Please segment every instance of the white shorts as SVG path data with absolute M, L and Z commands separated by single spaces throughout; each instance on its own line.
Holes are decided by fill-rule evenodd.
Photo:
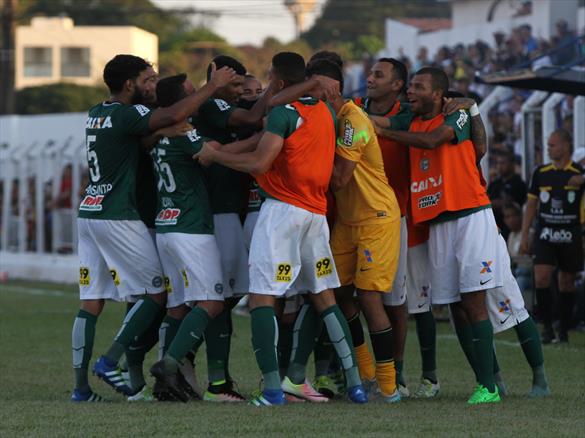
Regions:
M 259 211 L 255 211 L 253 212 L 249 212 L 246 216 L 244 223 L 243 230 L 244 234 L 244 238 L 247 251 L 251 250 L 250 249 L 251 241 L 254 229 L 259 215 Z
M 168 295 L 167 307 L 171 308 L 186 303 L 201 301 L 224 301 L 224 288 L 222 277 L 219 252 L 214 235 L 178 233 L 158 233 L 157 238 L 157 244 L 163 265 Z
M 392 288 L 391 293 L 387 293 L 383 294 L 383 302 L 385 306 L 400 306 L 405 303 L 407 296 L 407 264 L 408 242 L 407 225 L 406 218 L 404 215 L 400 220 L 400 251 L 397 269 Z
M 248 265 L 248 253 L 245 242 L 243 228 L 238 214 L 234 213 L 214 214 L 214 232 L 221 257 L 221 268 L 223 273 L 224 295 L 227 298 L 237 295 L 242 295 L 247 293 L 249 288 Z
M 500 264 L 499 274 L 503 277 L 503 286 L 488 290 L 486 296 L 486 304 L 490 320 L 492 324 L 494 333 L 498 333 L 506 330 L 520 323 L 529 318 L 529 314 L 525 307 L 524 299 L 516 280 L 511 271 L 511 263 L 505 240 L 499 234 L 497 247 L 498 251 L 498 260 Z
M 423 244 L 408 248 L 407 262 L 407 278 L 408 308 L 409 314 L 413 314 L 427 312 L 431 310 L 431 294 L 430 271 L 428 251 L 428 242 L 421 243 Z
M 78 252 L 80 267 L 79 287 L 81 300 L 106 299 L 125 301 L 133 295 L 156 294 L 164 292 L 163 272 L 157 251 L 151 236 L 143 222 L 139 220 L 106 220 L 78 218 Z
M 281 296 L 288 296 L 305 292 L 316 293 L 339 287 L 340 285 L 331 250 L 329 246 L 329 230 L 325 216 L 313 213 L 295 206 L 272 199 L 267 199 L 262 205 L 252 239 L 249 259 L 250 267 L 250 292 L 258 294 Z
M 497 246 L 499 233 L 491 208 L 487 208 L 458 219 L 431 225 L 429 239 L 429 257 L 431 270 L 432 298 L 432 304 L 448 304 L 460 301 L 460 293 L 480 291 L 502 286 L 502 278 L 498 272 L 499 266 Z

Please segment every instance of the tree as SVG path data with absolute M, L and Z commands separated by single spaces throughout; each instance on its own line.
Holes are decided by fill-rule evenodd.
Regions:
M 101 101 L 106 100 L 109 94 L 105 87 L 97 87 L 83 86 L 67 83 L 58 83 L 49 85 L 23 88 L 17 92 L 16 99 L 16 114 L 38 114 L 68 112 L 85 112 L 92 106 Z

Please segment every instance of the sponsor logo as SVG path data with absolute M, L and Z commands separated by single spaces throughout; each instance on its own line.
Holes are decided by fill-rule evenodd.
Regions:
M 118 286 L 120 285 L 120 281 L 119 276 L 116 270 L 114 269 L 110 269 L 110 273 L 113 281 L 116 286 Z
M 100 129 L 111 128 L 113 127 L 110 115 L 106 117 L 88 117 L 86 120 L 86 129 Z
M 181 270 L 182 278 L 183 276 L 184 287 L 187 288 L 189 287 L 189 282 L 188 277 L 185 269 Z
M 86 188 L 85 193 L 86 191 L 86 195 L 94 196 L 101 195 L 105 195 L 111 191 L 113 187 L 112 184 L 108 183 L 106 184 L 90 185 Z
M 258 189 L 251 189 L 250 191 L 249 189 L 248 203 L 249 207 L 257 207 L 261 205 L 261 198 Z
M 150 112 L 150 109 L 143 105 L 137 104 L 138 105 L 134 105 L 134 107 L 138 112 L 141 116 L 144 116 Z
M 494 278 L 490 278 L 490 279 L 483 281 L 480 280 L 480 285 L 482 286 L 491 281 Z
M 154 276 L 152 280 L 152 286 L 156 288 L 160 288 L 163 284 L 163 278 L 160 276 Z
M 200 339 L 200 336 L 196 335 L 192 330 L 189 334 L 190 334 L 190 336 L 197 340 Z
M 215 102 L 220 111 L 226 111 L 230 109 L 230 105 L 224 100 L 220 99 L 214 99 Z
M 234 278 L 230 278 L 228 282 L 229 285 L 231 289 L 233 289 L 235 285 L 236 282 Z
M 539 197 L 540 201 L 543 203 L 547 203 L 550 199 L 550 192 L 548 191 L 541 191 Z
M 171 294 L 173 292 L 172 285 L 172 284 L 169 277 L 168 276 L 164 276 L 164 279 L 165 289 L 167 293 L 167 294 Z
M 430 165 L 430 160 L 426 157 L 425 157 L 420 160 L 419 165 L 421 171 L 426 171 L 429 169 Z
M 80 205 L 79 209 L 85 211 L 101 211 L 103 207 L 101 204 L 104 198 L 103 195 L 92 196 L 87 194 L 82 201 Z
M 551 228 L 546 227 L 541 230 L 541 232 L 539 237 L 541 241 L 542 240 L 548 241 L 552 243 L 568 243 L 572 242 L 573 236 L 572 232 L 568 230 L 561 229 L 559 230 L 555 230 Z
M 199 141 L 201 138 L 200 134 L 199 136 L 196 129 L 194 129 L 186 133 L 189 140 L 194 143 L 195 142 Z
M 466 124 L 467 124 L 469 117 L 466 111 L 462 110 L 460 110 L 460 114 L 458 119 L 456 122 L 457 127 L 458 127 L 461 131 Z
M 426 300 L 425 302 L 417 305 L 417 306 L 419 309 L 427 305 L 427 304 Z
M 176 208 L 165 208 L 159 212 L 157 216 L 155 221 L 155 225 L 160 226 L 177 225 L 177 219 L 181 212 L 181 210 Z
M 499 320 L 500 324 L 504 324 L 509 318 L 511 315 L 511 309 L 509 305 L 511 300 L 507 299 L 506 300 L 498 302 L 498 312 L 502 314 L 506 313 L 509 315 L 505 318 Z
M 568 191 L 567 194 L 567 199 L 570 204 L 574 203 L 576 198 L 576 195 L 574 191 Z
M 504 324 L 510 317 L 512 315 L 508 315 L 507 317 L 502 320 L 500 318 L 499 322 L 500 324 Z
M 438 192 L 433 194 L 432 194 L 421 197 L 418 201 L 418 209 L 422 209 L 432 207 L 438 205 L 439 202 L 441 198 L 442 192 Z
M 90 282 L 90 272 L 88 267 L 81 266 L 79 272 L 79 285 L 82 286 L 89 286 Z
M 482 261 L 481 263 L 483 267 L 480 272 L 480 274 L 491 273 L 492 271 L 490 267 L 492 265 L 493 261 L 489 260 L 490 261 Z
M 330 275 L 333 273 L 333 266 L 330 258 L 326 257 L 317 261 L 315 265 L 317 278 L 318 277 L 319 278 Z
M 360 272 L 364 272 L 373 269 L 371 268 L 365 268 L 361 267 L 360 270 Z
M 369 249 L 365 249 L 364 251 L 364 255 L 366 259 L 367 262 L 369 263 L 373 262 L 372 254 L 371 253 Z
M 276 267 L 275 281 L 278 282 L 288 282 L 292 281 L 292 267 L 290 263 L 279 263 Z
M 223 292 L 223 284 L 219 283 L 216 283 L 214 287 L 215 292 L 219 294 L 222 294 Z
M 563 201 L 558 199 L 553 198 L 552 201 L 550 213 L 554 215 L 563 215 L 564 213 L 563 205 Z
M 442 175 L 440 175 L 436 178 L 434 177 L 430 177 L 421 181 L 416 181 L 411 184 L 411 192 L 416 193 L 422 192 L 430 189 L 438 187 L 442 185 Z
M 344 122 L 344 131 L 343 136 L 342 145 L 345 146 L 349 147 L 353 145 L 354 129 L 350 121 L 351 120 L 346 119 Z

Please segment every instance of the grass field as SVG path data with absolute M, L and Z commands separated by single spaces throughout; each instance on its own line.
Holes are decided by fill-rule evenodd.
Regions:
M 78 306 L 77 291 L 74 286 L 12 281 L 0 287 L 0 436 L 177 436 L 244 435 L 267 436 L 386 436 L 395 435 L 424 436 L 585 436 L 585 334 L 572 333 L 570 346 L 545 346 L 545 360 L 553 395 L 545 400 L 529 400 L 524 397 L 530 386 L 530 372 L 512 330 L 497 336 L 497 352 L 510 394 L 500 405 L 468 407 L 465 402 L 474 385 L 473 378 L 448 324 L 442 323 L 438 326 L 438 369 L 443 391 L 436 400 L 408 400 L 396 405 L 374 402 L 359 407 L 342 400 L 323 405 L 295 404 L 280 408 L 260 409 L 244 405 L 221 405 L 201 402 L 184 404 L 156 403 L 129 404 L 102 383 L 92 380 L 93 389 L 113 402 L 96 405 L 74 405 L 68 401 L 72 387 L 70 339 L 71 325 Z M 235 316 L 231 369 L 242 391 L 247 394 L 256 389 L 259 377 L 251 349 L 248 318 Z M 124 309 L 122 305 L 108 304 L 98 324 L 94 357 L 108 346 L 121 321 Z M 419 377 L 419 360 L 413 324 L 410 329 L 405 360 L 406 377 L 413 388 Z M 199 379 L 205 379 L 205 364 L 199 361 Z M 146 365 L 153 364 L 155 352 L 151 352 Z

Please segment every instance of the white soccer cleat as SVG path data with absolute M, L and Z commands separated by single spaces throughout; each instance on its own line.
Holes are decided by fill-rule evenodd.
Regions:
M 425 378 L 421 378 L 421 382 L 418 388 L 414 394 L 414 398 L 433 398 L 437 396 L 439 392 L 440 388 L 439 382 L 433 383 L 429 380 Z

